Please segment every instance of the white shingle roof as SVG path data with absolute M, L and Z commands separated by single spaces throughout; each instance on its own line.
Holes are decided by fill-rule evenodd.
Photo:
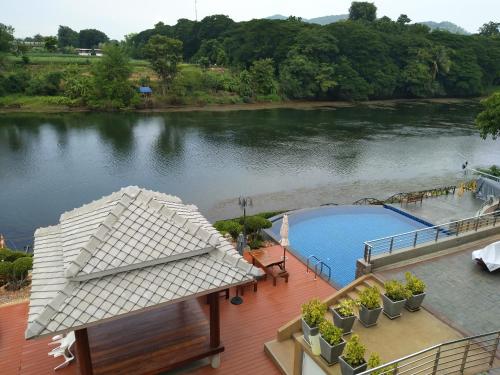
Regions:
M 59 225 L 40 229 L 35 232 L 34 259 L 30 307 L 26 337 L 30 338 L 86 326 L 102 320 L 152 307 L 159 304 L 172 303 L 189 297 L 202 295 L 250 280 L 252 276 L 259 276 L 262 272 L 244 260 L 229 242 L 220 235 L 194 206 L 184 205 L 179 198 L 134 187 L 128 187 L 101 199 L 61 215 Z

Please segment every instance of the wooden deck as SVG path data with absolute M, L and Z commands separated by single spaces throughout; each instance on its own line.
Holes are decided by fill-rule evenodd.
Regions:
M 243 304 L 235 306 L 221 296 L 220 303 L 221 333 L 222 344 L 226 349 L 221 355 L 221 366 L 217 370 L 207 366 L 188 373 L 198 375 L 219 374 L 279 374 L 278 370 L 264 352 L 264 343 L 275 338 L 277 329 L 300 314 L 300 305 L 309 299 L 315 297 L 325 298 L 335 291 L 331 285 L 320 279 L 314 281 L 312 273 L 306 274 L 305 265 L 289 253 L 286 267 L 291 276 L 286 284 L 283 279 L 278 279 L 277 286 L 273 286 L 272 279 L 259 281 L 257 294 L 249 287 L 245 291 Z M 28 307 L 27 302 L 0 308 L 0 361 L 6 374 L 21 375 L 44 374 L 79 375 L 78 365 L 75 363 L 57 373 L 52 370 L 62 361 L 48 356 L 48 339 L 24 340 Z M 112 362 L 112 343 L 108 341 L 101 349 L 101 355 L 94 354 L 94 359 L 103 366 Z M 129 337 L 138 337 L 143 328 L 137 325 L 122 327 L 117 323 L 122 320 L 114 322 L 121 331 L 120 340 L 125 340 Z M 168 346 L 168 339 L 159 343 L 148 342 L 143 345 L 161 347 Z M 162 322 L 154 319 L 153 326 L 160 327 Z M 208 318 L 208 305 L 203 305 L 204 312 Z M 282 252 L 281 248 L 277 246 L 270 251 Z M 93 340 L 93 332 L 89 328 L 89 340 Z M 141 347 L 130 347 L 137 352 Z M 235 293 L 234 288 L 231 292 L 231 298 Z M 105 340 L 105 335 L 98 340 Z M 138 373 L 127 371 L 121 373 Z

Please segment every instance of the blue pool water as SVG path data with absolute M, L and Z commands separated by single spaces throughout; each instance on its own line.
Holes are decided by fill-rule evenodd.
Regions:
M 289 237 L 291 250 L 297 255 L 304 260 L 313 254 L 331 267 L 333 283 L 339 286 L 344 286 L 354 280 L 356 260 L 363 257 L 365 241 L 372 240 L 428 227 L 427 225 L 411 218 L 381 206 L 330 206 L 312 209 L 300 210 L 289 214 Z M 273 236 L 278 239 L 282 220 L 275 220 L 270 231 Z

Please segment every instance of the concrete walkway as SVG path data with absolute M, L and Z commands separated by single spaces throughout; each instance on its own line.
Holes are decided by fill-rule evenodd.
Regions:
M 440 224 L 475 216 L 477 212 L 484 202 L 474 197 L 473 193 L 467 192 L 460 197 L 456 194 L 445 195 L 437 197 L 429 198 L 423 200 L 422 204 L 418 203 L 401 204 L 392 204 L 395 207 L 403 210 L 428 221 L 435 225 Z
M 433 258 L 422 260 L 414 259 L 412 264 L 407 264 L 403 266 L 383 271 L 378 274 L 382 279 L 389 279 L 394 278 L 403 280 L 405 271 L 410 271 L 425 281 L 427 285 L 427 294 L 424 306 L 448 323 L 465 334 L 472 335 L 484 333 L 500 329 L 500 272 L 492 273 L 486 272 L 472 261 L 471 255 L 472 251 L 483 247 L 499 239 L 499 235 L 488 239 L 479 241 L 458 247 L 456 252 Z

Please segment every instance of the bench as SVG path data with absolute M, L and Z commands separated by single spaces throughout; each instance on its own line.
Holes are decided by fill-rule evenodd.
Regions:
M 237 286 L 237 294 L 241 295 L 242 296 L 244 295 L 244 291 L 245 287 L 250 286 L 252 286 L 254 292 L 257 292 L 258 284 L 257 280 L 254 279 L 248 283 L 241 285 Z
M 287 271 L 280 268 L 270 267 L 271 268 L 266 268 L 266 275 L 270 275 L 273 279 L 273 286 L 276 286 L 278 277 L 279 278 L 284 278 L 286 283 L 288 283 L 288 281 L 289 275 Z

